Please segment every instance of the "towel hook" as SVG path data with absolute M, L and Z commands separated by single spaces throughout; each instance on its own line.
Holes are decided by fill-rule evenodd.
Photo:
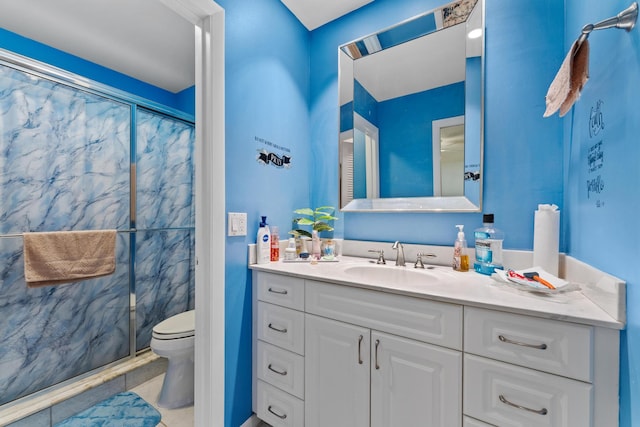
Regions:
M 577 47 L 579 47 L 588 37 L 592 31 L 613 28 L 625 29 L 628 32 L 633 29 L 637 20 L 638 12 L 638 2 L 633 2 L 628 8 L 622 11 L 617 15 L 594 24 L 588 24 L 583 27 L 580 35 L 577 41 Z

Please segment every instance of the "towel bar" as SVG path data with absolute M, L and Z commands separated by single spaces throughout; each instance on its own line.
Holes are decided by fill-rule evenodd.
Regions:
M 172 227 L 170 228 L 146 229 L 137 229 L 115 230 L 119 233 L 134 233 L 140 231 L 161 231 L 184 230 L 191 230 L 195 227 Z M 10 238 L 23 237 L 23 233 L 15 233 L 11 234 L 0 234 L 0 238 Z
M 577 53 L 579 47 L 588 37 L 592 31 L 613 28 L 625 29 L 628 32 L 634 28 L 638 14 L 638 3 L 634 2 L 626 9 L 621 12 L 617 15 L 594 24 L 588 24 L 583 27 L 581 34 L 577 40 L 576 48 L 575 50 Z

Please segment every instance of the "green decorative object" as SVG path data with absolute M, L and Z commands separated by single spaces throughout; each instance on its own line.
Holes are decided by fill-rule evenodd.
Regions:
M 339 219 L 333 215 L 335 208 L 331 206 L 323 206 L 315 209 L 307 208 L 298 209 L 293 212 L 297 215 L 301 215 L 293 219 L 293 223 L 299 226 L 311 226 L 311 230 L 315 230 L 319 232 L 326 231 L 333 231 L 334 229 L 328 222 Z M 298 237 L 304 236 L 308 237 L 312 237 L 312 232 L 299 228 L 295 228 L 288 233 Z

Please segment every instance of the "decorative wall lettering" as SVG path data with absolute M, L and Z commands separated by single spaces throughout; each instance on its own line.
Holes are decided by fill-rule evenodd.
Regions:
M 259 151 L 258 158 L 258 162 L 266 165 L 271 164 L 277 167 L 283 167 L 290 168 L 290 162 L 291 158 L 288 156 L 283 156 L 281 157 L 276 154 L 272 152 L 268 152 L 264 149 Z
M 605 203 L 603 196 L 605 188 L 605 181 L 603 177 L 605 154 L 604 156 L 605 148 L 604 139 L 602 137 L 599 141 L 589 146 L 586 155 L 586 166 L 587 174 L 586 187 L 588 200 L 595 200 L 595 205 L 597 208 L 604 207 Z M 591 107 L 589 114 L 589 137 L 593 138 L 599 135 L 605 128 L 602 105 L 605 103 L 601 100 L 598 100 L 595 105 Z
M 602 105 L 605 103 L 601 100 L 597 100 L 595 107 L 591 107 L 590 115 L 589 120 L 589 130 L 591 139 L 599 133 L 605 126 L 603 118 Z
M 604 159 L 604 153 L 602 149 L 603 142 L 599 140 L 599 142 L 589 148 L 588 155 L 588 169 L 590 173 L 596 172 L 603 167 Z
M 253 139 L 260 145 L 265 145 L 273 149 L 283 152 L 284 153 L 279 153 L 262 148 L 257 149 L 258 154 L 256 160 L 261 164 L 266 165 L 270 164 L 278 168 L 290 168 L 292 158 L 290 154 L 291 150 L 287 147 L 279 145 L 260 137 L 256 136 Z

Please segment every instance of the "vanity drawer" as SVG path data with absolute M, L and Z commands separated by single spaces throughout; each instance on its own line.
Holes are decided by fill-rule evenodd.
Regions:
M 465 307 L 465 328 L 464 351 L 523 366 L 588 382 L 592 382 L 592 328 L 588 326 L 476 308 Z
M 257 377 L 262 380 L 281 389 L 301 399 L 304 399 L 304 358 L 301 356 L 292 352 L 284 350 L 261 341 L 258 341 L 257 348 Z
M 592 386 L 586 383 L 471 355 L 464 355 L 464 371 L 463 404 L 465 414 L 480 420 L 503 427 L 511 426 L 564 427 L 582 427 L 591 425 Z
M 258 308 L 257 333 L 258 339 L 304 356 L 304 313 L 286 308 L 258 301 Z
M 298 310 L 303 311 L 304 307 L 304 280 L 299 278 L 268 273 L 257 272 L 257 299 L 263 301 Z
M 306 280 L 305 299 L 306 312 L 397 335 L 458 350 L 462 348 L 462 306 L 395 294 Z
M 274 387 L 258 379 L 257 384 L 257 414 L 259 418 L 274 427 L 304 427 L 304 402 L 301 400 Z

